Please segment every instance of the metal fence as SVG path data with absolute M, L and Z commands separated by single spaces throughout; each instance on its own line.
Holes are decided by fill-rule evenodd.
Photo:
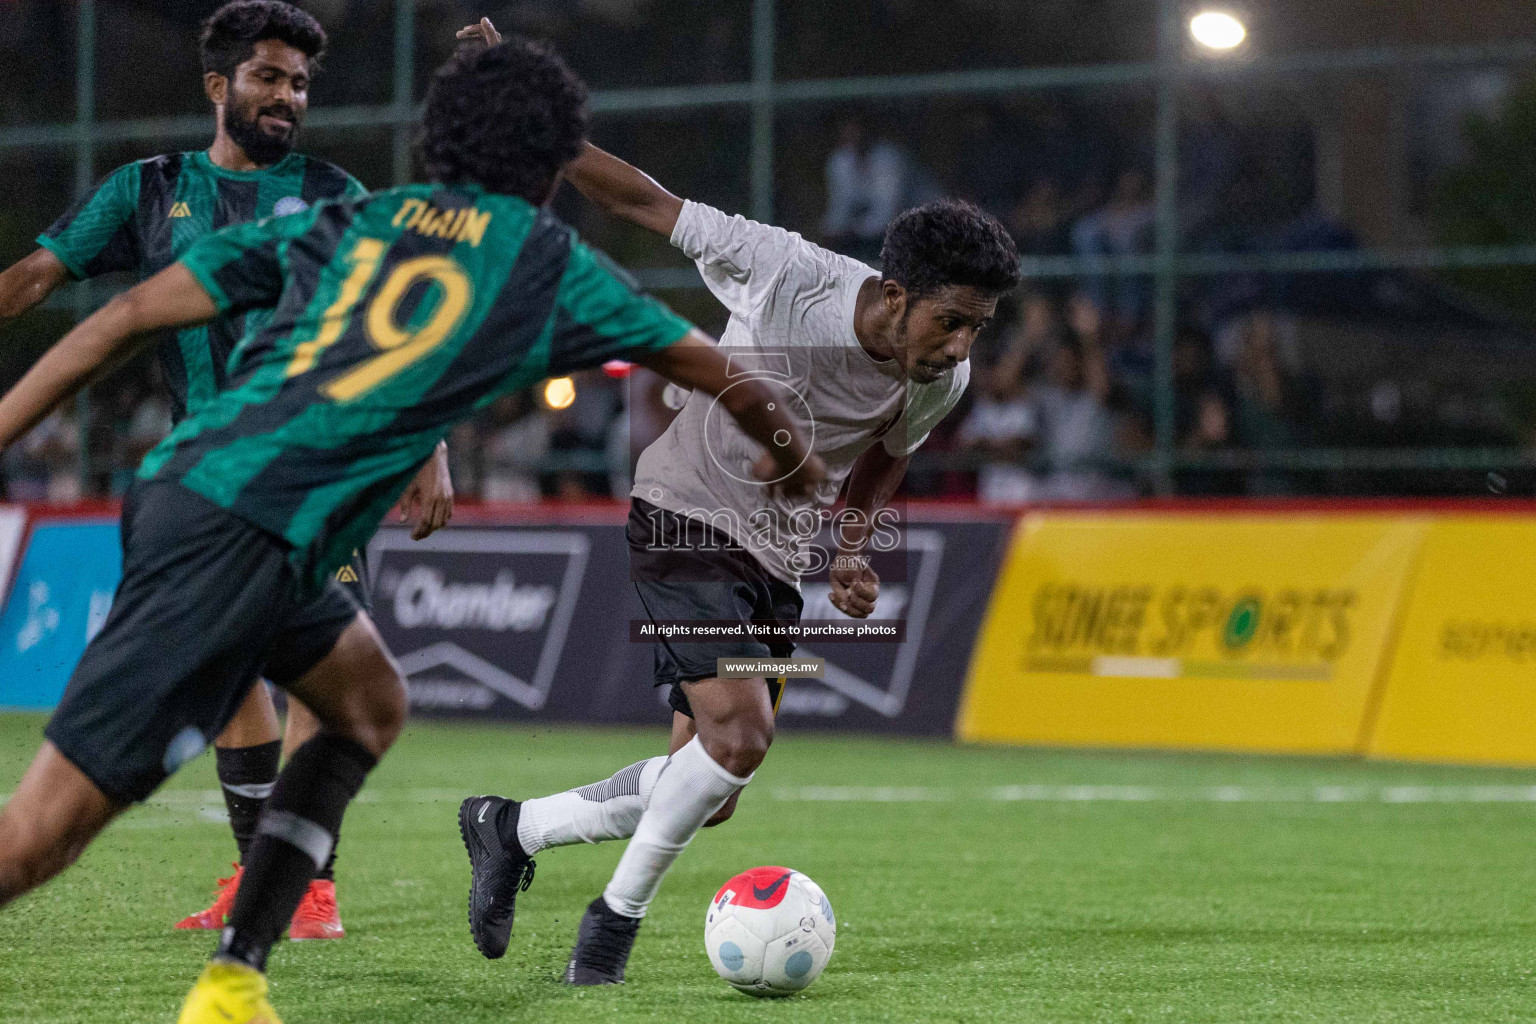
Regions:
M 1055 257 L 1025 259 L 1025 275 L 1038 279 L 1146 275 L 1154 281 L 1154 452 L 1137 467 L 1164 492 L 1176 470 L 1209 468 L 1339 470 L 1365 468 L 1468 469 L 1536 466 L 1536 457 L 1521 448 L 1440 448 L 1245 450 L 1195 456 L 1181 453 L 1176 445 L 1173 364 L 1179 282 L 1198 275 L 1328 273 L 1480 267 L 1536 267 L 1536 246 L 1376 249 L 1238 255 L 1181 252 L 1178 203 L 1180 88 L 1192 82 L 1257 82 L 1394 69 L 1443 69 L 1536 64 L 1536 39 L 1453 46 L 1386 46 L 1219 61 L 1193 59 L 1184 47 L 1186 0 L 1159 0 L 1156 60 L 1081 66 L 1005 68 L 894 76 L 782 80 L 775 76 L 778 0 L 752 0 L 750 80 L 735 83 L 596 91 L 591 100 L 596 113 L 639 113 L 711 108 L 745 109 L 750 119 L 749 210 L 757 220 L 773 220 L 775 119 L 780 112 L 803 104 L 1137 86 L 1155 89 L 1155 248 L 1149 255 L 1118 258 Z M 0 154 L 23 149 L 73 150 L 75 191 L 82 194 L 92 186 L 97 148 L 105 143 L 203 138 L 207 131 L 206 114 L 99 121 L 96 116 L 97 9 L 95 0 L 77 0 L 78 54 L 73 122 L 0 129 Z M 392 136 L 394 181 L 407 181 L 411 173 L 411 134 L 420 111 L 413 101 L 416 1 L 394 0 L 393 102 L 316 109 L 307 120 L 311 130 L 388 129 Z M 692 269 L 639 269 L 638 276 L 649 288 L 674 289 L 702 286 Z M 77 288 L 73 301 L 78 312 L 90 308 L 89 290 Z

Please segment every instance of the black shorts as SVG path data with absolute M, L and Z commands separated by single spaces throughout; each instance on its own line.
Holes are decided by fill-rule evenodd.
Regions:
M 631 577 L 647 615 L 652 620 L 711 620 L 799 622 L 804 601 L 797 587 L 770 574 L 749 551 L 701 521 L 687 519 L 634 497 L 626 531 L 631 557 Z M 788 658 L 794 653 L 795 644 L 744 640 L 726 640 L 701 643 L 675 643 L 662 638 L 654 644 L 654 685 L 670 685 L 669 704 L 675 710 L 692 718 L 692 710 L 681 684 L 716 677 L 719 658 Z M 769 679 L 770 697 L 776 711 L 783 693 L 784 679 Z
M 355 550 L 351 561 L 337 570 L 333 577 L 352 598 L 361 609 L 372 614 L 371 595 L 371 582 L 364 550 Z
M 318 599 L 300 605 L 298 580 L 288 561 L 289 545 L 175 483 L 138 481 L 125 496 L 122 519 L 123 575 L 105 625 L 84 651 L 44 735 L 106 795 L 124 803 L 142 800 L 223 730 L 264 666 L 276 683 L 293 682 L 329 652 L 338 636 L 360 613 L 355 601 L 339 584 L 330 584 Z
M 296 681 L 327 655 L 351 620 L 340 621 L 337 614 L 337 607 L 329 587 L 321 596 L 300 608 L 286 626 L 282 639 L 285 646 L 274 646 L 263 665 L 260 675 L 271 682 L 283 685 Z M 352 560 L 340 568 L 334 576 L 337 585 L 350 597 L 358 610 L 371 614 L 370 582 L 365 554 L 355 550 Z

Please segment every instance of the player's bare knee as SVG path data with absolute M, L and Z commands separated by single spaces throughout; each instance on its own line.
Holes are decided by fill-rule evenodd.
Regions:
M 402 730 L 407 713 L 406 682 L 366 617 L 360 616 L 342 635 L 328 657 L 300 681 L 295 692 L 326 731 L 347 737 L 379 757 L 387 751 Z
M 739 776 L 746 776 L 755 772 L 765 759 L 769 748 L 770 739 L 767 735 L 756 736 L 741 748 L 732 771 Z
M 52 879 L 78 860 L 86 844 L 75 839 L 66 833 L 51 834 L 47 831 L 17 820 L 17 816 L 0 816 L 0 834 L 6 838 L 0 844 L 0 906 Z
M 0 908 L 4 907 L 27 892 L 32 887 L 26 883 L 23 874 L 12 866 L 0 860 Z
M 311 706 L 325 731 L 354 741 L 377 757 L 382 757 L 397 739 L 406 718 L 407 703 L 405 682 L 391 661 L 381 657 L 375 665 L 353 667 L 344 692 Z
M 765 758 L 772 739 L 772 727 L 770 722 L 766 727 L 759 723 L 743 721 L 732 724 L 704 741 L 706 751 L 714 761 L 731 774 L 744 777 L 754 773 Z
M 755 771 L 765 758 L 773 741 L 775 733 L 775 721 L 771 714 L 764 716 L 754 715 L 749 724 L 743 753 L 753 761 L 752 771 Z M 736 774 L 748 774 L 740 772 Z
M 13 864 L 0 864 L 0 907 L 41 886 L 60 874 L 77 860 L 81 852 L 79 848 L 50 850 L 38 857 Z
M 405 681 L 393 664 L 387 658 L 382 661 L 371 674 L 367 685 L 358 687 L 353 696 L 347 703 L 350 736 L 377 757 L 381 757 L 395 742 L 403 728 L 407 713 L 407 694 Z
M 375 734 L 382 747 L 376 753 L 381 754 L 394 743 L 403 729 L 408 713 L 408 694 L 406 681 L 392 660 L 387 660 L 375 689 L 375 700 L 370 703 Z

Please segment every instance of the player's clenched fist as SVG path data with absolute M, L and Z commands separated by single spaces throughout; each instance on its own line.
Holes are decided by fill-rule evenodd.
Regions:
M 829 575 L 831 586 L 830 600 L 834 607 L 850 617 L 865 618 L 873 612 L 878 598 L 880 581 L 867 556 L 839 553 L 833 562 Z

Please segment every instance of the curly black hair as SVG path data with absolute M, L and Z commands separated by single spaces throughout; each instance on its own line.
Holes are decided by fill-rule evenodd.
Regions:
M 588 132 L 587 88 L 550 46 L 518 38 L 490 47 L 463 47 L 435 74 L 427 99 L 421 143 L 425 165 L 431 180 L 445 184 L 476 183 L 493 192 L 518 196 L 536 205 L 545 202 L 561 168 L 577 156 Z
M 275 38 L 302 52 L 313 67 L 324 53 L 328 40 L 324 29 L 309 13 L 281 0 L 232 0 L 219 8 L 203 25 L 200 39 L 203 70 L 232 78 L 237 67 L 252 56 L 257 42 Z
M 1016 287 L 1021 279 L 1020 256 L 1010 235 L 997 219 L 972 204 L 956 200 L 942 200 L 907 210 L 895 218 L 887 229 L 881 253 L 883 279 L 897 282 L 916 300 L 948 286 L 969 286 L 991 295 L 1000 295 Z

